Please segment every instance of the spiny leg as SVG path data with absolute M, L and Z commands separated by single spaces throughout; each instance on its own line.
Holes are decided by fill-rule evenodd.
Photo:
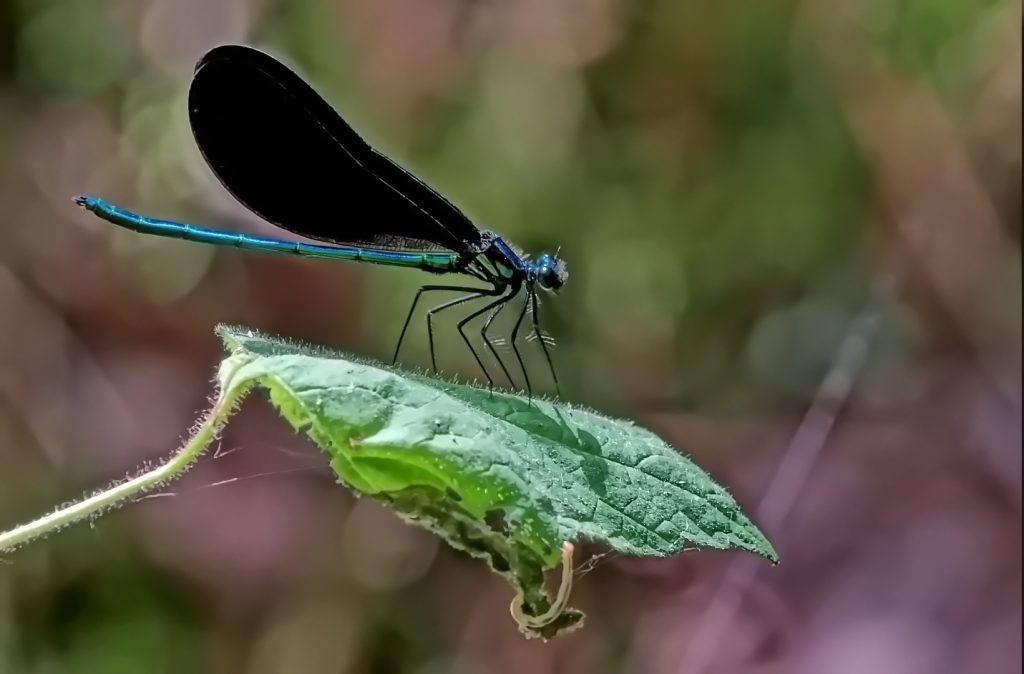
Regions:
M 435 314 L 472 300 L 484 297 L 492 297 L 504 292 L 503 288 L 486 289 L 472 288 L 462 288 L 473 292 L 468 295 L 451 300 L 433 308 L 427 312 L 428 339 L 430 347 L 432 367 L 435 375 L 437 371 L 434 344 L 432 319 Z M 488 381 L 492 388 L 494 384 L 493 380 L 476 351 L 462 329 L 460 323 L 459 332 Z
M 405 320 L 393 357 L 392 364 L 397 362 L 399 352 L 411 320 L 421 295 L 425 292 L 442 290 L 455 291 L 479 291 L 479 289 L 459 286 L 427 285 L 422 287 L 418 290 Z M 433 363 L 433 350 L 431 347 L 432 358 Z M 436 365 L 434 368 L 436 373 Z
M 536 291 L 532 287 L 528 290 L 532 311 L 532 319 L 533 327 L 543 351 L 549 367 L 556 389 L 556 395 L 561 398 L 559 382 L 554 368 L 546 340 L 540 330 L 538 314 L 538 303 Z
M 490 352 L 495 358 L 501 369 L 513 388 L 515 384 L 510 375 L 504 363 L 490 342 L 486 338 L 486 330 L 497 314 L 514 295 L 516 291 L 503 296 L 467 316 L 457 324 L 458 329 L 464 340 L 468 344 L 470 343 L 468 338 L 463 331 L 463 327 L 470 321 L 480 315 L 494 308 L 494 312 L 487 319 L 481 332 L 481 335 Z
M 517 346 L 517 339 L 520 328 L 526 314 L 529 303 L 528 298 L 524 300 L 523 307 L 514 326 L 511 336 L 511 344 L 524 377 L 528 398 L 532 398 L 532 389 L 525 365 Z
M 506 369 L 503 361 L 490 338 L 488 337 L 487 332 L 496 317 L 518 293 L 518 288 L 515 289 L 504 297 L 505 301 L 500 304 L 487 318 L 481 329 L 481 337 L 482 339 L 505 373 L 513 389 L 515 388 L 515 383 Z

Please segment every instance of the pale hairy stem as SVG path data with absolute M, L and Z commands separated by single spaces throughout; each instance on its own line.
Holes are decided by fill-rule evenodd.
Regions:
M 125 481 L 114 484 L 98 492 L 32 521 L 0 533 L 0 554 L 7 553 L 19 547 L 137 497 L 171 481 L 183 474 L 208 446 L 223 426 L 237 401 L 245 391 L 245 386 L 226 387 L 221 392 L 220 396 L 197 427 L 187 442 L 164 463 Z

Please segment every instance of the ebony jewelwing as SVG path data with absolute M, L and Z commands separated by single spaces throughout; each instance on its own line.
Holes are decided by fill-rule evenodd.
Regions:
M 487 313 L 479 334 L 513 387 L 515 383 L 486 332 L 500 312 L 525 291 L 525 298 L 510 338 L 528 392 L 533 390 L 516 341 L 526 314 L 531 313 L 533 332 L 545 355 L 557 390 L 558 384 L 546 335 L 539 329 L 537 287 L 557 292 L 568 278 L 565 266 L 556 254 L 542 254 L 533 261 L 493 232 L 482 230 L 448 200 L 364 141 L 318 93 L 291 69 L 267 54 L 247 46 L 225 45 L 210 50 L 196 65 L 188 96 L 189 119 L 195 140 L 209 167 L 232 196 L 263 219 L 290 232 L 331 245 L 322 245 L 255 236 L 139 216 L 93 196 L 76 197 L 76 203 L 107 221 L 133 231 L 258 252 L 416 268 L 436 274 L 458 274 L 482 281 L 487 287 L 431 284 L 420 287 L 407 314 L 394 355 L 394 363 L 421 295 L 442 290 L 468 293 L 428 310 L 427 321 L 432 368 L 436 372 L 432 316 L 473 300 L 490 300 L 457 323 L 458 331 L 492 387 L 495 383 L 464 329 L 469 321 Z

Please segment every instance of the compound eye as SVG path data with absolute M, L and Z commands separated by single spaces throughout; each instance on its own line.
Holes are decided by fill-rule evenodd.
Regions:
M 540 277 L 541 284 L 548 289 L 556 290 L 562 286 L 562 278 L 555 268 L 551 267 L 545 267 L 541 270 Z

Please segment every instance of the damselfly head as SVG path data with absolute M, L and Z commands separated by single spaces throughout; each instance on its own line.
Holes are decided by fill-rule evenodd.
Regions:
M 548 290 L 557 292 L 564 284 L 568 277 L 568 274 L 564 263 L 557 257 L 551 254 L 545 253 L 538 258 L 535 264 L 536 270 L 536 276 L 542 287 Z

